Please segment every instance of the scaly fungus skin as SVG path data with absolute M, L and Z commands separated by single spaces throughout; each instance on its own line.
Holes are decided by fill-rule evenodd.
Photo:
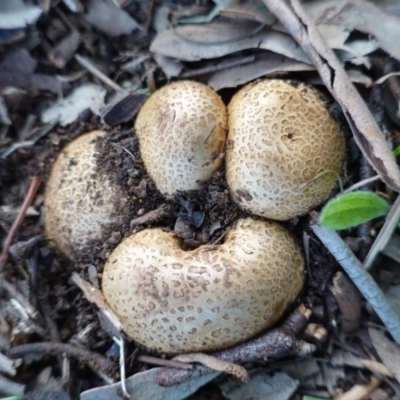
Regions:
M 60 252 L 72 260 L 76 260 L 88 247 L 91 241 L 102 239 L 104 231 L 113 224 L 121 224 L 126 214 L 125 206 L 126 196 L 122 189 L 109 177 L 99 172 L 96 163 L 97 154 L 95 148 L 97 139 L 105 137 L 106 133 L 102 131 L 93 131 L 79 137 L 66 146 L 58 156 L 53 166 L 48 180 L 44 198 L 45 218 L 45 231 L 47 236 Z
M 199 182 L 207 181 L 211 176 L 222 164 L 222 159 L 218 156 L 223 152 L 226 138 L 226 107 L 218 95 L 210 88 L 202 84 L 192 81 L 179 81 L 166 86 L 155 92 L 145 103 L 138 114 L 135 124 L 135 131 L 139 141 L 142 158 L 148 173 L 161 193 L 170 198 L 178 191 L 199 189 Z
M 326 101 L 322 94 L 314 88 L 301 83 L 294 85 L 282 80 L 264 80 L 246 86 L 234 95 L 228 107 L 228 116 L 229 131 L 226 156 L 226 177 L 232 199 L 242 208 L 256 215 L 277 220 L 287 220 L 304 214 L 324 201 L 337 184 L 337 174 L 327 173 L 313 180 L 321 172 L 330 170 L 340 174 L 345 153 L 344 138 L 339 126 L 326 109 Z
M 127 238 L 116 248 L 107 261 L 103 275 L 102 288 L 106 301 L 120 319 L 125 332 L 138 343 L 153 351 L 166 354 L 176 354 L 188 352 L 220 350 L 249 339 L 275 324 L 287 308 L 297 297 L 302 287 L 304 262 L 301 251 L 288 231 L 278 223 L 249 219 L 240 219 L 227 233 L 223 245 L 205 245 L 191 251 L 182 251 L 178 238 L 171 232 L 167 233 L 159 229 L 146 229 Z

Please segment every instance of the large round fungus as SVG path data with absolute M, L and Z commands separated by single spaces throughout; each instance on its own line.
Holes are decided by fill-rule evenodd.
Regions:
M 339 126 L 326 110 L 326 101 L 322 94 L 314 88 L 301 83 L 294 85 L 281 80 L 265 80 L 244 87 L 233 97 L 228 107 L 229 123 L 228 148 L 226 154 L 226 177 L 233 200 L 244 209 L 254 214 L 277 220 L 286 220 L 304 214 L 327 198 L 337 182 L 337 176 L 341 171 L 345 150 L 344 138 Z
M 60 251 L 70 259 L 77 259 L 87 250 L 92 241 L 102 239 L 105 231 L 115 224 L 117 227 L 122 224 L 126 215 L 126 195 L 121 187 L 116 184 L 111 178 L 104 173 L 99 172 L 97 162 L 96 141 L 105 137 L 106 133 L 101 131 L 93 131 L 77 138 L 64 148 L 53 165 L 45 193 L 44 203 L 45 209 L 45 229 L 47 237 L 52 240 Z
M 154 93 L 145 103 L 138 114 L 135 125 L 135 131 L 139 139 L 141 153 L 146 169 L 160 192 L 167 196 L 173 196 L 178 190 L 185 191 L 199 188 L 198 183 L 208 180 L 214 171 L 220 167 L 222 160 L 219 156 L 223 151 L 226 137 L 226 107 L 217 94 L 210 88 L 202 84 L 191 81 L 179 81 L 166 86 Z
M 106 301 L 118 316 L 126 333 L 140 344 L 153 351 L 169 354 L 222 349 L 246 340 L 269 328 L 281 317 L 288 305 L 294 301 L 302 288 L 304 263 L 301 251 L 290 234 L 279 223 L 253 220 L 248 218 L 239 220 L 227 233 L 223 245 L 204 245 L 195 250 L 185 252 L 180 247 L 179 239 L 172 233 L 167 233 L 159 229 L 147 229 L 131 236 L 123 241 L 109 257 L 104 270 L 102 288 Z

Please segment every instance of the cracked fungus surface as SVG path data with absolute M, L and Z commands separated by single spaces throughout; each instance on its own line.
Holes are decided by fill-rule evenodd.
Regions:
M 222 165 L 222 159 L 217 156 L 224 151 L 226 136 L 226 107 L 218 95 L 210 88 L 202 84 L 191 81 L 179 81 L 166 86 L 155 92 L 145 103 L 138 114 L 135 124 L 135 131 L 139 141 L 142 158 L 148 173 L 161 193 L 170 197 L 179 190 L 191 190 L 198 189 L 198 182 L 203 182 L 209 179 L 214 171 Z
M 340 174 L 345 151 L 344 138 L 339 126 L 330 115 L 325 106 L 325 100 L 321 93 L 312 87 L 302 84 L 292 85 L 284 81 L 276 80 L 265 80 L 258 83 L 247 85 L 233 97 L 228 107 L 229 134 L 226 156 L 226 177 L 233 200 L 244 209 L 254 214 L 277 220 L 286 220 L 306 213 L 326 199 L 337 184 L 337 176 L 333 173 L 327 173 L 310 182 L 322 171 L 332 170 Z
M 107 135 L 102 131 L 95 131 L 83 135 L 76 139 L 66 146 L 58 156 L 52 168 L 45 192 L 44 204 L 45 210 L 45 232 L 60 251 L 70 259 L 77 259 L 79 255 L 92 241 L 101 239 L 105 229 L 114 223 L 118 224 L 122 223 L 124 213 L 123 200 L 124 192 L 108 177 L 98 172 L 96 164 L 96 140 Z
M 304 262 L 301 251 L 288 231 L 278 223 L 255 220 L 248 218 L 239 220 L 227 233 L 223 245 L 205 245 L 195 250 L 187 252 L 181 250 L 177 237 L 160 229 L 147 229 L 125 239 L 110 256 L 104 269 L 102 287 L 107 302 L 121 320 L 125 332 L 138 343 L 153 351 L 169 354 L 222 349 L 251 338 L 275 324 L 288 306 L 296 299 L 302 287 Z

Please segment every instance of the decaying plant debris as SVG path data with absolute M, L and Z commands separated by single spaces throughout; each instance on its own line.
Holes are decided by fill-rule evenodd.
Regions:
M 398 247 L 398 235 L 393 235 L 399 216 L 400 171 L 391 150 L 399 145 L 400 56 L 397 42 L 400 30 L 400 8 L 397 1 L 335 0 L 310 1 L 303 4 L 296 0 L 191 1 L 89 0 L 39 1 L 3 0 L 0 4 L 0 238 L 2 245 L 0 260 L 0 396 L 12 395 L 29 398 L 80 398 L 85 400 L 118 398 L 153 399 L 213 398 L 217 399 L 256 398 L 302 399 L 306 394 L 319 398 L 388 399 L 400 396 L 399 304 L 400 280 L 397 255 L 391 249 Z M 303 246 L 307 262 L 306 283 L 294 309 L 278 326 L 258 338 L 210 356 L 189 355 L 173 360 L 161 359 L 127 340 L 118 321 L 104 302 L 100 288 L 102 270 L 107 257 L 124 237 L 148 227 L 160 226 L 179 235 L 188 248 L 223 241 L 226 228 L 245 213 L 230 200 L 223 167 L 198 191 L 182 192 L 167 200 L 159 193 L 145 171 L 133 128 L 134 116 L 149 93 L 173 80 L 189 78 L 212 86 L 226 103 L 243 84 L 269 76 L 314 84 L 331 96 L 330 112 L 344 127 L 348 149 L 342 180 L 346 188 L 357 186 L 383 195 L 394 205 L 387 217 L 333 235 L 317 225 L 317 212 L 285 223 Z M 115 171 L 115 179 L 136 199 L 123 226 L 108 231 L 105 240 L 95 242 L 72 263 L 54 251 L 51 238 L 43 237 L 43 195 L 51 165 L 62 148 L 78 136 L 95 129 L 107 130 L 107 140 L 98 144 L 99 149 L 107 148 L 107 154 L 98 159 L 99 168 Z M 366 272 L 355 259 L 365 263 Z M 247 383 L 220 371 L 231 373 Z

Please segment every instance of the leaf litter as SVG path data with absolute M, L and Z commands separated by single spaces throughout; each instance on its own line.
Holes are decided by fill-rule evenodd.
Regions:
M 349 81 L 358 82 L 368 88 L 383 75 L 392 74 L 389 79 L 396 80 L 399 66 L 395 59 L 386 64 L 382 51 L 398 60 L 395 35 L 399 28 L 398 18 L 386 12 L 397 5 L 374 4 L 363 1 L 312 1 L 304 4 L 305 12 L 297 1 L 283 2 L 265 1 L 269 9 L 262 2 L 220 2 L 213 19 L 200 25 L 189 19 L 185 25 L 178 23 L 181 15 L 195 15 L 198 9 L 182 1 L 179 8 L 169 4 L 154 4 L 152 9 L 134 2 L 71 2 L 55 9 L 51 4 L 43 17 L 41 9 L 36 9 L 37 16 L 19 20 L 20 33 L 7 32 L 11 44 L 0 55 L 0 85 L 5 123 L 0 130 L 0 152 L 27 137 L 23 131 L 42 132 L 29 148 L 17 147 L 0 162 L 1 206 L 16 209 L 22 202 L 32 169 L 46 177 L 46 170 L 60 148 L 87 129 L 103 127 L 100 112 L 107 124 L 129 131 L 130 107 L 144 99 L 130 91 L 132 87 L 161 86 L 170 78 L 194 77 L 219 90 L 229 100 L 231 89 L 256 79 L 266 77 L 278 77 L 323 83 L 340 105 L 365 156 L 387 185 L 375 181 L 375 190 L 399 189 L 399 172 L 381 130 L 391 130 L 390 140 L 398 144 L 399 127 L 375 123 L 362 98 L 356 94 Z M 265 385 L 275 388 L 273 379 L 287 379 L 293 391 L 279 394 L 282 399 L 302 393 L 329 398 L 360 393 L 373 399 L 393 396 L 394 388 L 373 376 L 380 373 L 397 376 L 396 358 L 399 349 L 393 342 L 370 329 L 370 335 L 387 370 L 371 358 L 367 328 L 380 323 L 373 312 L 361 311 L 366 319 L 353 335 L 345 335 L 340 330 L 340 318 L 348 314 L 334 307 L 341 290 L 332 292 L 331 283 L 338 268 L 335 260 L 311 238 L 308 249 L 312 273 L 307 279 L 307 287 L 301 299 L 311 306 L 313 319 L 302 336 L 318 343 L 318 358 L 325 357 L 324 364 L 311 357 L 312 366 L 306 373 L 300 363 L 285 371 L 284 362 L 268 363 L 256 372 L 254 363 L 246 365 L 256 379 L 244 386 L 236 381 L 228 389 L 228 380 L 216 373 L 182 383 L 170 389 L 161 388 L 154 382 L 156 369 L 138 373 L 139 368 L 149 368 L 138 361 L 124 360 L 132 377 L 126 380 L 128 392 L 141 398 L 185 398 L 199 389 L 211 387 L 217 398 L 240 398 L 245 392 L 252 396 L 265 392 Z M 4 282 L 3 287 L 9 290 L 1 309 L 6 318 L 0 343 L 2 352 L 16 345 L 16 338 L 32 341 L 32 331 L 46 340 L 42 326 L 48 325 L 56 334 L 50 340 L 77 343 L 101 354 L 112 354 L 113 345 L 107 330 L 100 328 L 97 316 L 68 281 L 72 270 L 45 245 L 36 246 L 25 261 L 8 260 L 7 277 L 19 282 L 18 289 Z M 16 324 L 19 317 L 10 318 L 10 310 L 21 309 L 17 300 L 26 301 L 18 291 L 35 293 L 34 284 L 26 279 L 37 257 L 50 268 L 52 305 L 47 299 L 43 307 L 55 316 L 55 323 L 50 320 Z M 117 397 L 121 387 L 119 383 L 98 387 L 115 379 L 115 374 L 99 379 L 85 369 L 81 377 L 70 375 L 67 366 L 59 380 L 55 358 L 53 365 L 40 360 L 42 374 L 47 376 L 39 388 L 55 395 L 58 390 L 74 399 L 82 390 L 65 386 L 65 382 L 80 382 L 96 388 L 81 394 L 82 399 Z M 39 193 L 17 239 L 30 238 L 41 230 L 39 212 L 43 196 Z M 355 146 L 348 154 L 346 184 L 358 183 L 360 152 Z M 78 29 L 79 39 L 65 49 L 59 46 L 72 25 Z M 52 122 L 60 121 L 52 131 L 46 130 L 39 117 L 53 109 Z M 301 238 L 308 229 L 306 218 L 291 224 L 292 231 Z M 88 265 L 79 265 L 78 272 L 91 271 L 92 282 L 102 255 Z M 115 231 L 100 252 L 106 254 L 123 235 Z M 125 165 L 129 157 L 122 147 L 136 157 L 134 148 L 115 142 L 115 149 L 125 155 Z M 8 232 L 12 221 L 0 215 L 0 235 Z M 392 211 L 384 225 L 391 224 L 384 239 L 388 243 L 394 228 Z M 75 96 L 84 85 L 92 86 L 92 96 Z M 13 59 L 13 42 L 17 40 L 24 53 Z M 344 356 L 340 364 L 328 359 L 338 354 L 340 348 Z M 142 193 L 144 187 L 140 177 L 135 184 L 135 191 Z M 358 234 L 355 228 L 343 234 L 346 239 Z M 211 11 L 215 5 L 205 1 L 201 9 Z M 398 107 L 399 95 L 394 91 L 391 100 Z M 157 33 L 150 30 L 158 14 Z M 74 363 L 73 353 L 64 355 L 69 363 Z M 108 11 L 106 19 L 98 10 L 102 7 Z M 70 76 L 75 78 L 60 81 L 56 76 Z M 18 58 L 30 59 L 33 63 L 17 62 Z M 125 66 L 136 57 L 137 61 L 131 68 Z M 43 39 L 35 42 L 32 30 Z M 369 233 L 380 228 L 368 224 Z M 304 29 L 300 39 L 296 34 L 296 29 Z M 28 357 L 24 356 L 25 368 L 29 371 Z M 26 113 L 36 115 L 35 119 L 24 117 Z M 55 112 L 60 94 L 64 97 Z M 20 40 L 30 36 L 30 44 Z M 287 15 L 295 16 L 288 25 Z M 378 253 L 386 246 L 377 244 Z M 109 355 L 117 367 L 116 356 Z M 31 31 L 25 28 L 27 23 L 32 25 Z M 328 336 L 325 327 L 334 333 Z M 379 57 L 385 66 L 380 68 Z M 29 69 L 18 72 L 18 67 Z M 21 384 L 16 390 L 25 390 Z M 18 2 L 21 11 L 24 3 Z M 220 184 L 219 176 L 214 185 Z

